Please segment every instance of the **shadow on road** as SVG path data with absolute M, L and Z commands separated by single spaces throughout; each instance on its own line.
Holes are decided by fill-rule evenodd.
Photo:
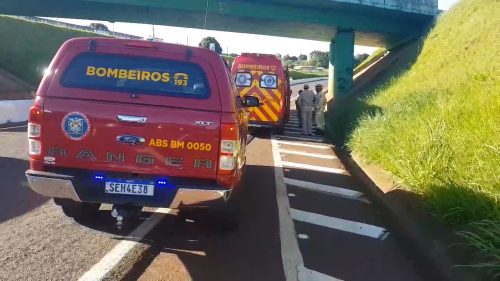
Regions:
M 29 189 L 26 177 L 24 173 L 29 167 L 29 161 L 17 159 L 14 158 L 0 157 L 0 170 L 1 174 L 0 181 L 0 223 L 24 214 L 45 203 L 49 198 L 40 195 Z
M 186 215 L 182 214 L 174 218 L 167 218 L 160 227 L 161 237 L 155 251 L 139 264 L 135 266 L 135 270 L 128 275 L 124 280 L 137 280 L 146 270 L 155 272 L 155 268 L 159 269 L 159 276 L 154 276 L 160 280 L 284 280 L 280 250 L 279 226 L 274 183 L 274 166 L 257 166 L 247 165 L 246 183 L 235 199 L 239 208 L 239 227 L 232 231 L 224 231 L 217 228 L 204 212 L 190 212 Z M 145 280 L 151 275 L 146 275 L 140 280 Z

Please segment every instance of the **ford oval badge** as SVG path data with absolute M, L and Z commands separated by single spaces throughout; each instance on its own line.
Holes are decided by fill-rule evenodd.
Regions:
M 130 145 L 135 145 L 140 144 L 145 142 L 145 139 L 141 137 L 133 135 L 119 135 L 121 136 L 117 136 L 116 140 L 119 142 Z

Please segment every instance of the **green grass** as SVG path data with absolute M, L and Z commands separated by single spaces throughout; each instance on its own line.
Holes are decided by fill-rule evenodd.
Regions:
M 235 57 L 227 56 L 228 55 L 223 55 L 221 56 L 229 61 L 229 65 L 232 66 L 233 61 L 234 63 Z
M 293 80 L 302 79 L 312 78 L 323 77 L 328 76 L 328 72 L 306 72 L 294 70 L 290 70 L 289 73 Z
M 464 265 L 467 267 L 472 267 L 481 269 L 489 272 L 492 277 L 497 281 L 500 277 L 500 224 L 493 221 L 487 220 L 473 223 L 473 227 L 474 231 L 464 231 L 460 232 L 460 235 L 467 239 L 473 248 L 474 247 L 482 256 L 482 262 L 470 265 Z
M 496 274 L 500 273 L 498 230 L 500 223 L 500 84 L 498 35 L 500 30 L 499 4 L 492 0 L 463 0 L 452 9 L 440 17 L 426 39 L 415 63 L 409 68 L 363 99 L 356 99 L 343 111 L 346 115 L 333 120 L 334 125 L 341 123 L 339 135 L 345 134 L 347 146 L 360 154 L 368 161 L 377 163 L 390 172 L 411 192 L 421 195 L 430 211 L 453 229 L 467 229 L 470 245 L 476 247 L 481 243 L 489 246 L 481 248 L 485 261 L 475 266 Z M 487 233 L 495 233 L 496 239 Z
M 64 28 L 39 23 L 35 23 L 6 16 L 0 16 L 0 68 L 4 69 L 32 85 L 37 86 L 43 75 L 44 69 L 48 66 L 54 55 L 63 42 L 71 38 L 77 37 L 100 36 L 96 34 Z
M 356 66 L 354 70 L 354 74 L 356 74 L 358 73 L 379 59 L 386 53 L 386 49 L 384 48 L 378 48 L 367 58 L 357 66 Z

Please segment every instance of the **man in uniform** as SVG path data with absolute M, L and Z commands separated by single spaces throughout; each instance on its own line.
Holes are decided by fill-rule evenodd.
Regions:
M 327 94 L 323 91 L 323 87 L 321 84 L 317 84 L 315 87 L 317 97 L 315 106 L 316 112 L 315 119 L 316 127 L 317 127 L 319 131 L 324 132 L 325 130 L 325 118 L 324 114 L 326 107 L 327 102 L 326 99 L 325 94 Z
M 299 101 L 299 99 L 298 97 L 297 100 L 295 102 L 296 107 L 296 111 L 299 122 L 299 128 L 302 128 L 302 118 L 300 105 L 298 101 Z M 301 94 L 302 94 L 303 90 L 302 89 L 298 91 L 298 96 L 299 98 Z
M 313 91 L 309 90 L 309 84 L 304 84 L 304 90 L 298 99 L 298 103 L 301 109 L 302 127 L 303 135 L 313 135 L 312 128 L 312 115 L 316 101 L 316 95 Z

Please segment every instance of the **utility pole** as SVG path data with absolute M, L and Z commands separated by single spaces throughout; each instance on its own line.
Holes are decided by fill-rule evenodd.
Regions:
M 152 27 L 152 31 L 153 35 L 152 35 L 154 39 L 155 37 L 155 28 L 153 24 Z

